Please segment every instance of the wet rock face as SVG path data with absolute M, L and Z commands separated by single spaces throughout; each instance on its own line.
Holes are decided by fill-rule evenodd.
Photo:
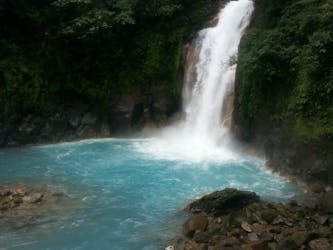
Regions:
M 316 239 L 309 242 L 309 246 L 311 250 L 331 250 L 332 248 L 328 239 L 326 238 L 319 238 L 321 239 Z
M 230 212 L 232 210 L 241 208 L 249 204 L 254 202 L 259 201 L 259 197 L 254 192 L 242 191 L 237 190 L 229 188 L 230 189 L 225 189 L 221 191 L 217 191 L 205 196 L 198 200 L 190 204 L 188 208 L 191 211 L 201 211 L 206 213 L 223 214 Z
M 329 213 L 333 214 L 333 191 L 332 191 L 325 193 L 321 199 L 321 205 L 324 210 Z
M 237 82 L 236 85 L 236 93 L 235 109 L 233 115 L 233 130 L 235 135 L 239 140 L 244 142 L 257 152 L 264 155 L 273 170 L 286 175 L 290 175 L 307 183 L 314 193 L 323 193 L 325 190 L 325 186 L 330 186 L 333 182 L 333 141 L 327 137 L 314 139 L 303 139 L 294 133 L 293 122 L 287 119 L 281 123 L 269 120 L 270 113 L 265 114 L 263 109 L 262 114 L 257 117 L 257 122 L 245 122 L 240 116 L 240 111 L 237 103 L 239 99 L 239 91 L 237 91 Z
M 208 221 L 207 217 L 198 215 L 191 217 L 183 226 L 185 236 L 188 236 L 192 237 L 195 232 L 198 231 L 205 231 L 207 227 L 208 223 Z
M 112 136 L 126 136 L 139 132 L 143 132 L 147 128 L 158 128 L 164 126 L 174 113 L 178 111 L 179 103 L 166 87 L 156 86 L 145 92 L 137 90 L 130 93 L 117 93 L 112 99 L 105 110 L 101 111 L 97 111 L 93 104 L 88 104 L 87 100 L 77 96 L 68 96 L 61 105 L 55 105 L 50 112 L 44 113 L 30 113 L 14 114 L 3 122 L 0 118 L 0 147 L 7 146 L 17 146 L 31 144 L 41 144 L 92 138 L 100 138 Z
M 95 115 L 91 113 L 86 113 L 83 117 L 81 123 L 83 125 L 95 125 L 95 124 L 97 120 L 97 119 L 96 115 Z
M 260 200 L 256 194 L 249 192 L 238 191 L 233 189 L 227 189 L 205 196 L 187 207 L 195 214 L 184 225 L 184 235 L 174 240 L 174 249 L 179 250 L 191 249 L 194 250 L 204 249 L 209 250 L 238 249 L 259 250 L 283 250 L 302 249 L 307 250 L 318 249 L 329 250 L 333 249 L 333 214 L 327 212 L 318 204 L 315 206 L 301 205 L 294 201 L 286 204 Z M 225 202 L 233 197 L 237 197 L 236 202 L 230 202 L 226 207 Z M 216 213 L 222 205 L 224 213 Z M 239 202 L 239 197 L 243 197 L 244 202 Z

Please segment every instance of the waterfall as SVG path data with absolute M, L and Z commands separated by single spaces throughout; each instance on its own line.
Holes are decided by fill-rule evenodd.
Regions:
M 239 43 L 244 30 L 249 24 L 251 14 L 253 10 L 253 2 L 249 0 L 230 1 L 219 13 L 219 21 L 215 27 L 205 29 L 199 32 L 198 36 L 195 42 L 194 54 L 198 54 L 197 59 L 192 61 L 192 65 L 188 65 L 185 77 L 185 83 L 183 98 L 184 111 L 186 115 L 185 130 L 188 130 L 190 134 L 196 137 L 201 141 L 212 144 L 221 144 L 228 131 L 228 127 L 226 125 L 231 118 L 231 112 L 226 109 L 227 97 L 233 95 L 237 55 Z
M 189 47 L 185 64 L 185 74 L 183 96 L 183 105 L 184 121 L 179 124 L 169 127 L 161 131 L 161 135 L 151 141 L 146 145 L 138 147 L 138 150 L 149 154 L 158 158 L 194 161 L 211 160 L 223 161 L 235 159 L 235 153 L 230 149 L 229 132 L 232 110 L 233 94 L 238 47 L 243 33 L 249 23 L 254 8 L 251 0 L 229 1 L 219 13 L 217 25 L 200 31 L 192 46 Z

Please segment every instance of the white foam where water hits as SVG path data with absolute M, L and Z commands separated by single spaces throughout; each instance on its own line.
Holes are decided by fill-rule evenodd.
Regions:
M 156 159 L 192 162 L 221 162 L 238 161 L 244 156 L 241 156 L 230 149 L 221 145 L 219 146 L 204 138 L 194 136 L 186 131 L 181 125 L 167 128 L 160 132 L 158 136 L 147 140 L 139 141 L 134 143 L 135 150 L 143 154 L 147 154 L 149 158 Z
M 196 49 L 198 53 L 198 61 L 193 63 L 188 69 L 184 89 L 184 109 L 185 120 L 160 131 L 158 136 L 148 139 L 97 139 L 33 147 L 26 147 L 0 150 L 0 183 L 36 183 L 46 187 L 51 191 L 63 191 L 69 199 L 64 199 L 64 204 L 54 209 L 46 216 L 34 216 L 22 225 L 11 222 L 15 227 L 9 228 L 4 220 L 0 220 L 0 249 L 97 249 L 115 249 L 120 250 L 139 249 L 152 250 L 164 248 L 166 242 L 178 235 L 184 216 L 176 211 L 182 210 L 192 197 L 201 197 L 203 194 L 229 187 L 254 191 L 265 198 L 280 200 L 303 197 L 301 192 L 287 180 L 264 171 L 262 162 L 237 153 L 232 149 L 228 126 L 225 125 L 230 117 L 222 111 L 229 93 L 233 89 L 236 65 L 231 63 L 235 58 L 241 36 L 249 21 L 254 6 L 250 0 L 230 1 L 220 14 L 217 26 L 201 31 L 196 41 Z
M 193 161 L 230 161 L 239 160 L 241 157 L 230 149 L 231 140 L 228 126 L 224 125 L 231 119 L 230 114 L 223 112 L 227 96 L 233 93 L 235 77 L 236 63 L 238 48 L 240 40 L 244 31 L 249 24 L 251 15 L 253 11 L 253 2 L 249 0 L 241 0 L 237 1 L 231 1 L 220 11 L 218 24 L 214 27 L 208 28 L 200 31 L 195 41 L 195 51 L 198 55 L 198 60 L 191 62 L 185 73 L 184 89 L 183 94 L 183 109 L 185 120 L 179 124 L 164 129 L 157 137 L 152 139 L 148 142 L 144 142 L 137 146 L 138 151 L 148 154 L 152 157 L 158 159 L 163 159 Z

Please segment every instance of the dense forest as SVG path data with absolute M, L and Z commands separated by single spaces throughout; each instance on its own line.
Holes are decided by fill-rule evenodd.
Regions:
M 140 91 L 146 91 L 155 86 L 162 86 L 169 96 L 177 101 L 181 90 L 180 63 L 183 45 L 218 11 L 221 2 L 216 0 L 203 1 L 177 0 L 146 1 L 140 0 L 50 0 L 46 1 L 30 0 L 1 0 L 0 5 L 0 82 L 0 121 L 3 134 L 15 134 L 15 127 L 20 126 L 22 117 L 28 114 L 52 116 L 61 105 L 78 97 L 91 106 L 93 110 L 101 116 L 108 114 L 112 105 L 121 93 Z
M 34 110 L 39 111 L 48 110 L 51 101 L 66 91 L 71 91 L 89 98 L 103 107 L 110 97 L 112 92 L 139 86 L 145 88 L 152 84 L 168 84 L 172 90 L 176 85 L 181 50 L 184 39 L 188 38 L 189 32 L 198 29 L 198 25 L 202 26 L 207 15 L 212 13 L 211 5 L 219 1 L 181 1 L 175 0 L 153 1 L 119 0 L 94 1 L 86 0 L 70 0 L 44 1 L 23 0 L 19 1 L 2 1 L 0 7 L 1 31 L 1 82 L 4 88 L 1 88 L 2 101 L 6 99 L 4 113 L 16 111 L 13 105 L 19 106 L 20 110 Z
M 241 42 L 239 54 L 237 80 L 236 122 L 240 137 L 247 141 L 251 141 L 261 145 L 266 153 L 266 157 L 281 171 L 285 170 L 310 181 L 314 178 L 323 180 L 329 184 L 333 179 L 333 34 L 333 2 L 329 0 L 284 0 L 279 2 L 258 0 L 256 4 L 256 8 L 251 26 Z
M 310 139 L 325 136 L 333 137 L 333 8 L 333 2 L 329 0 L 283 0 L 275 4 L 271 1 L 258 1 L 255 16 L 250 30 L 243 40 L 240 50 L 239 67 L 239 107 L 242 118 L 249 123 L 254 123 L 259 116 L 268 115 L 272 121 L 277 123 L 287 120 L 293 120 L 294 124 L 293 128 L 295 133 Z M 260 114 L 264 105 L 266 114 Z
M 152 88 L 161 87 L 163 94 L 155 95 L 155 100 L 166 96 L 174 106 L 162 112 L 166 113 L 177 110 L 182 86 L 182 59 L 185 44 L 192 40 L 198 30 L 207 26 L 224 1 L 157 0 L 50 0 L 46 1 L 28 0 L 1 0 L 0 5 L 0 131 L 0 145 L 14 145 L 62 140 L 51 136 L 57 133 L 61 135 L 72 129 L 75 136 L 71 139 L 93 136 L 102 129 L 104 120 L 112 127 L 122 127 L 125 123 L 111 124 L 126 117 L 128 126 L 134 126 L 148 112 L 149 120 L 157 116 L 156 108 L 151 101 L 142 101 L 144 93 L 150 93 Z M 249 141 L 269 137 L 268 145 L 273 145 L 281 153 L 279 157 L 285 159 L 290 167 L 311 164 L 320 158 L 321 177 L 333 176 L 332 163 L 333 109 L 333 2 L 329 0 L 285 0 L 277 2 L 270 0 L 257 0 L 251 24 L 241 42 L 238 61 L 235 107 L 235 123 L 241 138 Z M 122 94 L 140 92 L 140 101 L 131 103 L 130 108 L 120 116 L 113 110 Z M 69 113 L 68 104 L 78 99 L 90 107 L 78 115 Z M 84 132 L 88 126 L 93 127 L 93 133 Z M 306 157 L 302 160 L 300 155 L 311 156 L 311 161 Z M 125 109 L 122 105 L 118 110 Z

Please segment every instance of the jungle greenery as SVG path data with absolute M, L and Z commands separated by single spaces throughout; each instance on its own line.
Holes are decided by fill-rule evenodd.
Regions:
M 0 0 L 0 119 L 16 113 L 25 114 L 31 112 L 48 112 L 67 95 L 78 95 L 85 98 L 99 110 L 107 112 L 108 106 L 117 93 L 134 89 L 148 90 L 153 85 L 163 85 L 171 94 L 179 95 L 179 69 L 183 44 L 197 30 L 202 27 L 211 15 L 217 13 L 219 1 L 213 0 L 53 0 Z
M 220 1 L 216 0 L 46 0 L 0 0 L 0 118 L 5 120 L 14 114 L 26 114 L 30 112 L 48 113 L 68 95 L 77 95 L 83 97 L 98 110 L 107 112 L 110 104 L 118 93 L 135 89 L 148 90 L 154 85 L 163 86 L 173 95 L 179 96 L 180 79 L 179 74 L 182 46 L 198 29 L 204 26 L 209 16 L 217 12 Z M 329 0 L 257 0 L 253 22 L 241 44 L 238 62 L 238 101 L 240 117 L 249 124 L 254 124 L 264 116 L 274 123 L 289 121 L 293 124 L 293 132 L 306 138 L 331 137 L 333 132 L 333 2 Z
M 282 0 L 277 2 L 272 0 L 259 0 L 257 4 L 254 20 L 247 34 L 241 43 L 238 73 L 239 91 L 239 110 L 242 119 L 252 126 L 259 120 L 268 119 L 276 124 L 289 122 L 292 128 L 290 132 L 306 139 L 312 139 L 326 137 L 332 137 L 333 133 L 333 0 Z

